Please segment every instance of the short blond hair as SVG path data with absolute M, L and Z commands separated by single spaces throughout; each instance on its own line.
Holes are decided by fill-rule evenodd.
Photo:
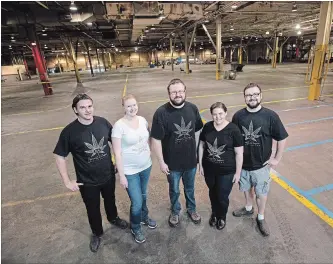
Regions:
M 134 95 L 130 94 L 127 95 L 122 97 L 122 106 L 124 106 L 125 101 L 127 101 L 129 99 L 135 99 L 136 101 L 136 97 Z

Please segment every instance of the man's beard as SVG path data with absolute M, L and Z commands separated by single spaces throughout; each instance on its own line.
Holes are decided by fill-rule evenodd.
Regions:
M 185 98 L 179 97 L 178 97 L 174 99 L 169 98 L 171 99 L 170 100 L 174 106 L 180 106 L 184 103 L 186 98 L 184 97 Z M 183 99 L 179 102 L 175 101 L 177 100 L 175 99 L 179 98 Z
M 247 103 L 247 105 L 250 109 L 254 109 L 258 107 L 260 105 L 261 101 L 257 100 L 253 100 L 251 101 L 256 101 L 256 104 L 252 105 L 254 104 L 251 105 L 249 101 L 249 103 Z

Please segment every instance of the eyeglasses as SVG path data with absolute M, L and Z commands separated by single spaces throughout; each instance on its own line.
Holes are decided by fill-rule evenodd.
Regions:
M 185 92 L 185 90 L 179 90 L 181 91 L 177 91 L 169 92 L 171 93 L 169 94 L 174 96 L 178 94 L 184 94 Z
M 259 97 L 260 93 L 255 93 L 253 94 L 246 94 L 245 97 L 249 99 L 250 98 L 252 97 L 257 98 Z

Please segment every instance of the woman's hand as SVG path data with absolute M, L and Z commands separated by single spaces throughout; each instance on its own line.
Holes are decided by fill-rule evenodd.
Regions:
M 126 177 L 124 176 L 120 176 L 120 183 L 121 185 L 124 189 L 128 188 L 128 182 Z

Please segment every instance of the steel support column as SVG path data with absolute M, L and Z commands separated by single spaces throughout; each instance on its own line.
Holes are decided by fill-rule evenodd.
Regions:
M 221 78 L 221 74 L 223 71 L 223 62 L 221 57 L 222 41 L 221 42 L 222 34 L 222 30 L 221 19 L 219 16 L 216 20 L 216 80 L 220 80 Z
M 186 64 L 186 70 L 185 68 L 186 74 L 189 74 L 189 52 L 188 37 L 188 33 L 186 30 L 185 35 L 185 48 Z
M 321 2 L 320 15 L 319 22 L 316 39 L 314 57 L 313 61 L 313 65 L 311 73 L 311 78 L 308 97 L 309 100 L 318 100 L 320 96 L 322 80 L 323 80 L 323 72 L 325 60 L 326 55 L 329 42 L 331 27 L 331 23 L 333 15 L 333 5 L 332 0 L 328 2 Z
M 107 69 L 105 59 L 104 49 L 102 49 L 102 61 L 104 66 L 104 70 L 106 73 Z
M 26 59 L 25 60 L 24 52 L 22 55 L 23 59 L 24 67 L 25 65 L 26 74 L 31 81 L 31 76 L 29 70 Z
M 39 76 L 44 90 L 44 94 L 47 95 L 52 95 L 53 93 L 52 87 L 50 81 L 49 83 L 48 77 L 46 73 L 44 62 L 40 51 L 39 46 L 36 42 L 32 42 L 31 45 L 33 56 L 37 70 L 38 70 Z
M 101 74 L 100 63 L 100 62 L 97 48 L 95 48 L 96 52 L 97 60 L 99 71 Z
M 205 25 L 203 23 L 202 26 L 206 34 L 210 40 L 216 52 L 216 46 L 207 29 Z
M 112 68 L 112 61 L 111 54 L 112 53 L 108 52 L 108 62 L 110 72 Z
M 88 59 L 91 73 L 91 76 L 94 77 L 94 73 L 92 64 L 91 59 L 89 48 L 89 46 L 88 42 L 83 42 L 84 47 L 87 52 Z
M 77 83 L 82 83 L 79 73 L 77 65 L 77 58 L 76 58 L 74 49 L 73 44 L 71 39 L 69 37 L 69 48 L 70 54 L 72 58 L 74 68 L 77 81 Z
M 172 38 L 170 38 L 170 47 L 171 59 L 171 63 L 172 71 L 174 71 L 173 55 L 173 47 Z
M 276 33 L 275 35 L 273 48 L 272 61 L 272 68 L 276 68 L 277 57 L 278 49 L 278 44 L 279 38 Z

